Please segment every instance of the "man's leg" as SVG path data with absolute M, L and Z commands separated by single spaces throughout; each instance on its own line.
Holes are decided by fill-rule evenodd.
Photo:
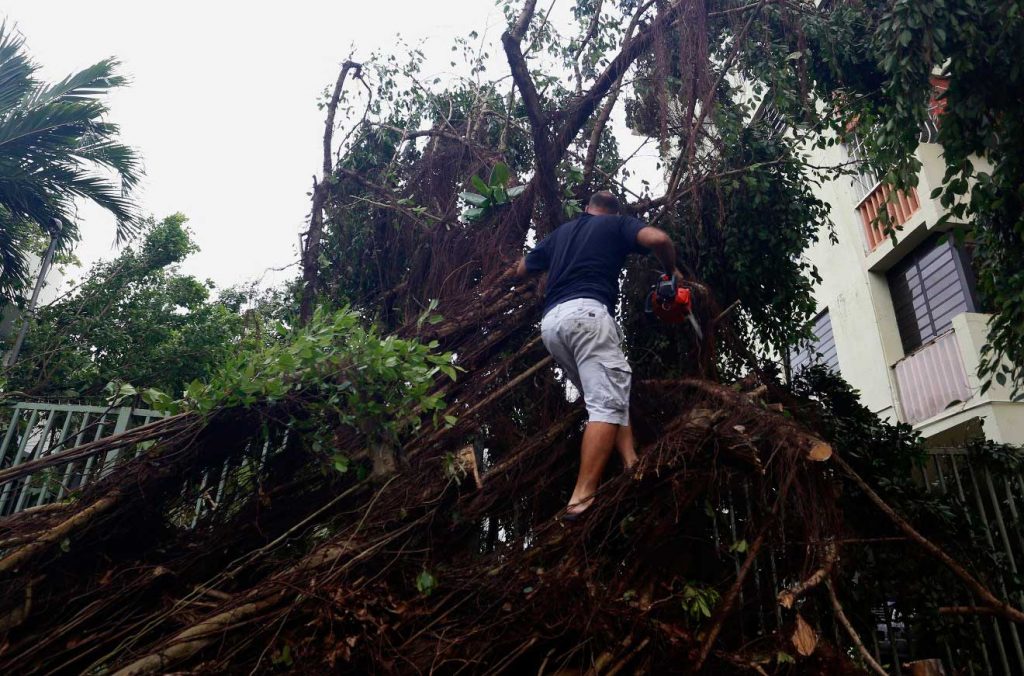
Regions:
M 632 468 L 638 460 L 635 450 L 631 426 L 625 425 L 623 426 L 618 426 L 615 442 L 615 447 L 621 458 L 625 469 L 628 470 Z
M 576 485 L 569 502 L 567 513 L 572 514 L 579 514 L 591 505 L 591 500 L 599 485 L 606 464 L 616 444 L 620 429 L 628 429 L 614 424 L 603 422 L 588 422 L 582 439 L 580 468 Z

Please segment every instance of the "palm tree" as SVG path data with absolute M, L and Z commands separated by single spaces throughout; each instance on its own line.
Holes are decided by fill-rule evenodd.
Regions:
M 123 242 L 138 230 L 139 215 L 130 195 L 143 173 L 137 153 L 118 141 L 119 127 L 104 120 L 108 110 L 103 98 L 114 88 L 126 85 L 126 79 L 115 74 L 119 63 L 112 59 L 103 60 L 54 84 L 46 84 L 34 77 L 38 67 L 27 54 L 22 36 L 0 23 L 0 265 L 0 299 L 14 299 L 29 285 L 27 255 L 41 249 L 39 237 L 56 238 L 58 251 L 68 251 L 79 236 L 75 215 L 75 198 L 93 201 L 116 217 L 118 243 Z

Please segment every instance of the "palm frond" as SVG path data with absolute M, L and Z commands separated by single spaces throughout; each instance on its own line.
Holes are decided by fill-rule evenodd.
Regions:
M 32 152 L 45 152 L 52 149 L 59 150 L 62 154 L 78 143 L 78 139 L 92 130 L 94 118 L 103 112 L 103 106 L 95 102 L 69 103 L 59 101 L 28 109 L 17 108 L 0 123 L 0 154 L 25 156 Z
M 110 129 L 105 130 L 104 134 L 91 134 L 83 137 L 79 145 L 74 152 L 74 155 L 84 161 L 93 163 L 110 169 L 119 174 L 123 186 L 122 191 L 133 189 L 141 178 L 143 172 L 140 157 L 132 148 L 114 140 L 118 131 L 116 126 L 108 125 Z
M 17 218 L 0 207 L 0 303 L 5 304 L 19 300 L 21 290 L 27 287 L 30 282 L 26 246 L 33 228 L 32 224 Z
M 136 151 L 118 141 L 119 127 L 104 120 L 107 111 L 105 96 L 128 81 L 116 73 L 119 62 L 108 58 L 48 86 L 33 78 L 37 68 L 24 50 L 24 40 L 0 23 L 0 213 L 0 261 L 5 265 L 0 274 L 0 291 L 9 296 L 11 290 L 26 282 L 24 251 L 17 243 L 24 240 L 24 228 L 38 228 L 53 233 L 56 223 L 60 228 L 62 250 L 69 250 L 77 238 L 75 199 L 80 198 L 96 203 L 114 215 L 117 221 L 117 242 L 125 242 L 138 230 L 140 219 L 131 196 L 144 171 Z
M 58 101 L 72 103 L 90 102 L 101 103 L 100 99 L 113 89 L 127 84 L 127 79 L 122 76 L 115 75 L 115 70 L 120 64 L 116 59 L 107 58 L 83 70 L 68 76 L 63 80 L 50 86 L 39 87 L 24 102 L 25 108 L 32 108 Z
M 32 76 L 36 68 L 24 51 L 24 41 L 22 37 L 13 33 L 4 21 L 0 26 L 0 117 L 4 116 L 6 112 L 15 106 L 38 85 Z

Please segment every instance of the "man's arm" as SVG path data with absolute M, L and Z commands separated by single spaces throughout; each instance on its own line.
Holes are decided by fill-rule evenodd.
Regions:
M 531 250 L 516 263 L 512 270 L 515 281 L 523 281 L 529 276 L 535 276 L 547 271 L 550 263 L 550 253 L 551 243 L 554 233 L 543 239 Z
M 676 267 L 675 247 L 667 233 L 660 229 L 652 226 L 645 226 L 637 232 L 637 243 L 641 246 L 650 250 L 658 259 L 664 270 L 674 275 L 678 281 L 685 281 L 685 277 Z

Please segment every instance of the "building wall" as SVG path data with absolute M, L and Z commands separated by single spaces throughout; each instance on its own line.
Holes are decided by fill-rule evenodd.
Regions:
M 842 177 L 824 184 L 816 191 L 819 198 L 831 205 L 831 222 L 838 243 L 832 244 L 826 228 L 819 235 L 819 242 L 810 249 L 807 256 L 818 269 L 822 282 L 816 287 L 815 294 L 819 309 L 827 309 L 832 324 L 840 370 L 849 383 L 861 392 L 862 400 L 868 408 L 884 417 L 893 417 L 894 405 L 887 366 L 886 337 L 879 329 L 890 324 L 895 328 L 895 318 L 890 303 L 881 302 L 888 289 L 877 288 L 880 282 L 884 288 L 884 280 L 875 280 L 862 263 L 865 246 L 855 208 L 856 198 L 849 177 Z M 849 159 L 840 146 L 817 150 L 812 155 L 811 161 L 817 164 L 841 164 Z
M 905 355 L 896 320 L 886 272 L 937 231 L 935 225 L 943 211 L 937 200 L 930 199 L 931 190 L 939 186 L 945 169 L 940 146 L 928 142 L 921 145 L 917 154 L 923 165 L 916 194 L 920 204 L 899 233 L 898 242 L 882 241 L 871 251 L 863 220 L 857 212 L 858 198 L 851 177 L 841 177 L 824 184 L 816 191 L 819 198 L 831 205 L 831 218 L 838 243 L 830 243 L 827 231 L 822 231 L 819 242 L 808 250 L 807 258 L 817 266 L 822 279 L 815 292 L 819 310 L 829 310 L 841 375 L 861 393 L 862 401 L 873 411 L 890 420 L 908 420 L 901 406 L 895 366 L 907 358 L 920 356 L 918 351 Z M 951 340 L 955 339 L 953 352 L 962 365 L 963 399 L 955 399 L 935 415 L 915 424 L 916 429 L 935 444 L 958 443 L 982 432 L 991 440 L 1024 445 L 1024 404 L 1011 402 L 1008 389 L 995 384 L 983 397 L 977 373 L 980 351 L 987 335 L 987 315 L 967 311 L 953 318 Z M 830 148 L 809 150 L 813 164 L 837 165 L 850 160 L 841 144 Z M 902 387 L 926 393 L 937 385 L 927 379 L 910 383 L 903 375 Z M 948 363 L 926 367 L 932 371 L 952 368 Z M 933 346 L 926 342 L 919 350 L 923 352 Z M 949 380 L 948 372 L 933 377 Z
M 54 265 L 50 269 L 40 293 L 37 305 L 41 307 L 53 302 L 59 295 L 65 276 L 59 271 L 58 266 Z M 20 312 L 14 304 L 5 304 L 0 309 L 0 339 L 8 338 L 17 328 Z M 39 256 L 29 254 L 30 284 L 26 292 L 26 296 L 30 297 L 42 260 Z

